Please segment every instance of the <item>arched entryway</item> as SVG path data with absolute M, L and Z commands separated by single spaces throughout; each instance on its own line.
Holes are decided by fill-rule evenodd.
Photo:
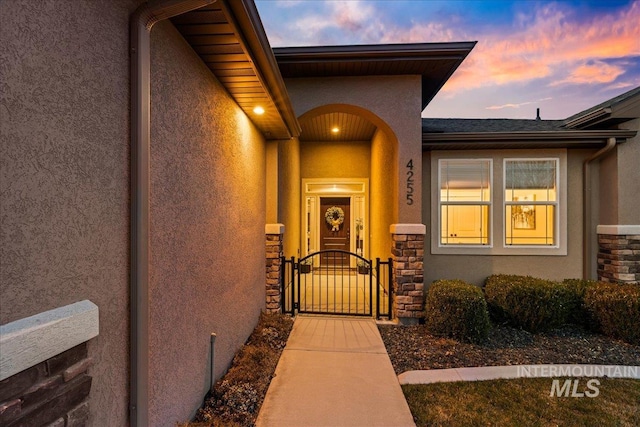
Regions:
M 385 122 L 370 111 L 358 106 L 343 104 L 331 104 L 312 109 L 299 117 L 302 130 L 300 138 L 299 160 L 301 181 L 300 190 L 300 255 L 304 256 L 320 250 L 337 249 L 356 253 L 368 258 L 388 258 L 391 247 L 389 225 L 397 221 L 397 150 L 398 142 L 395 134 Z M 327 215 L 332 212 L 340 224 L 332 224 Z

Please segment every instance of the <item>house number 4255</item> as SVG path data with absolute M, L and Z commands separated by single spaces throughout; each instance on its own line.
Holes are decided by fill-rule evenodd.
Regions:
M 413 196 L 414 190 L 414 175 L 413 168 L 414 168 L 412 158 L 406 165 L 407 170 L 406 175 L 407 176 L 406 183 L 406 201 L 407 205 L 412 205 L 414 202 Z

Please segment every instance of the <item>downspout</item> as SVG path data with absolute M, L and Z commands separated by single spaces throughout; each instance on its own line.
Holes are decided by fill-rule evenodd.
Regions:
M 610 137 L 607 141 L 606 145 L 585 161 L 583 165 L 583 252 L 583 279 L 589 279 L 591 268 L 591 239 L 590 235 L 592 218 L 591 217 L 591 182 L 590 163 L 595 160 L 600 158 L 613 149 L 616 145 L 616 137 Z
M 149 286 L 149 241 L 150 149 L 150 32 L 155 23 L 215 2 L 215 0 L 160 0 L 142 4 L 131 16 L 130 25 L 131 143 L 131 219 L 130 232 L 131 236 L 130 263 L 130 398 L 129 414 L 131 426 L 148 426 L 148 361 L 149 351 L 148 328 L 149 306 L 148 298 Z

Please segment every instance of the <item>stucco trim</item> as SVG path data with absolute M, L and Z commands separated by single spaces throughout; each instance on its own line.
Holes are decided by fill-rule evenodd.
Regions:
M 390 233 L 393 234 L 416 235 L 426 235 L 426 225 L 422 224 L 390 224 Z
M 277 223 L 275 224 L 266 224 L 265 227 L 265 234 L 272 235 L 280 235 L 284 234 L 285 230 L 285 228 L 284 224 Z
M 0 326 L 0 381 L 46 360 L 95 337 L 99 334 L 99 307 L 87 299 L 79 302 L 47 311 Z
M 640 225 L 597 225 L 597 234 L 620 235 L 640 235 Z

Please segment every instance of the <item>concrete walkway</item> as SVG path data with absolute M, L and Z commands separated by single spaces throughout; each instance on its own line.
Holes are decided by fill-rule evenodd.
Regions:
M 587 377 L 594 378 L 598 377 L 621 378 L 640 379 L 640 366 L 605 365 L 571 364 L 543 365 L 529 365 L 495 366 L 409 371 L 403 373 L 398 376 L 400 384 L 427 384 L 439 382 L 472 381 L 492 380 L 499 379 L 577 377 Z
M 262 406 L 256 423 L 258 427 L 361 426 L 392 426 L 396 427 L 415 426 L 412 416 L 375 323 L 373 319 L 298 316 Z

